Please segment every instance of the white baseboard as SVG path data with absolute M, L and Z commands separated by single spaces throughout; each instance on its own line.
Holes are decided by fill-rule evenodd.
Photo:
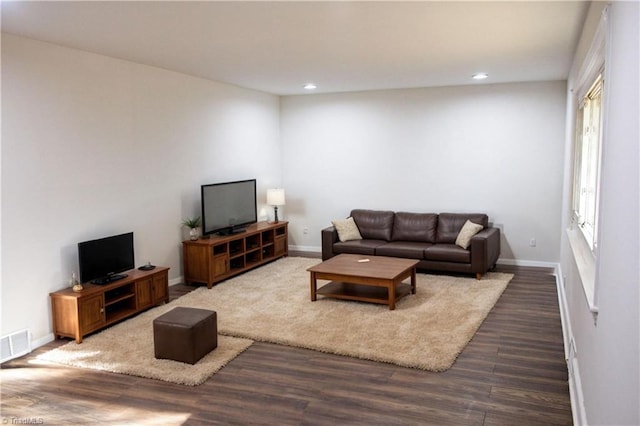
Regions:
M 313 246 L 312 246 L 290 245 L 288 248 L 290 252 L 291 251 L 307 252 L 320 253 L 322 252 L 321 247 Z
M 179 276 L 179 277 L 169 280 L 168 285 L 171 286 L 183 283 L 183 276 Z
M 523 260 L 511 259 L 507 259 L 499 258 L 496 263 L 498 264 L 512 266 L 537 267 L 551 268 L 557 271 L 557 263 L 544 261 Z
M 586 415 L 586 411 L 583 396 L 582 387 L 577 358 L 573 357 L 569 363 L 571 372 L 569 376 L 569 387 L 573 421 L 574 425 L 588 426 Z
M 578 359 L 576 356 L 577 352 L 575 344 L 575 339 L 572 330 L 564 283 L 564 278 L 560 264 L 556 264 L 555 270 L 556 282 L 564 345 L 565 359 L 567 364 L 569 388 L 573 422 L 576 425 L 587 425 L 586 411 L 584 401 Z
M 31 344 L 33 349 L 37 348 L 51 342 L 55 340 L 55 337 L 53 333 L 50 333 L 46 335 L 45 336 L 38 339 L 32 340 Z

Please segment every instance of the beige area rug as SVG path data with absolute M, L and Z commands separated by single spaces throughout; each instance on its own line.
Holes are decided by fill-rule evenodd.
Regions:
M 417 274 L 417 294 L 406 296 L 397 303 L 394 312 L 384 305 L 330 299 L 319 296 L 317 302 L 311 302 L 308 268 L 319 263 L 318 259 L 287 257 L 219 284 L 210 289 L 202 287 L 167 304 L 151 310 L 85 339 L 81 345 L 72 342 L 41 355 L 38 359 L 80 367 L 134 375 L 188 385 L 199 385 L 250 346 L 253 340 L 286 345 L 433 371 L 443 371 L 449 368 L 473 336 L 512 278 L 511 274 L 487 273 L 480 282 L 472 278 Z M 219 335 L 217 348 L 194 365 L 154 358 L 152 320 L 177 306 L 199 307 L 216 311 Z
M 384 305 L 330 299 L 319 296 L 316 302 L 310 302 L 309 273 L 306 269 L 319 263 L 319 259 L 288 257 L 274 262 L 208 289 L 200 288 L 176 300 L 179 305 L 212 309 L 217 312 L 219 333 L 227 335 L 292 346 L 434 371 L 442 371 L 448 369 L 473 336 L 514 275 L 499 273 L 488 273 L 479 281 L 472 277 L 456 277 L 437 275 L 417 274 L 417 294 L 404 297 L 396 305 L 396 309 L 391 311 Z M 319 287 L 327 281 L 319 281 Z

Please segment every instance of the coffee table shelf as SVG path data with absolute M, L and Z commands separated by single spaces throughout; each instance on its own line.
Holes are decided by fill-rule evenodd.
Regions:
M 316 294 L 328 297 L 346 300 L 358 301 L 382 304 L 388 304 L 388 290 L 384 287 L 377 287 L 365 285 L 332 281 L 317 289 Z M 402 283 L 395 287 L 395 301 L 411 293 L 411 285 Z

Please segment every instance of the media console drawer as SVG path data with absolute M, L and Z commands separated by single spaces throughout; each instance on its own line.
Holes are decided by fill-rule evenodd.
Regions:
M 97 285 L 89 283 L 83 284 L 84 289 L 80 292 L 74 292 L 70 287 L 50 294 L 52 310 L 54 334 L 56 338 L 67 337 L 74 338 L 77 343 L 81 343 L 84 336 L 90 333 L 101 329 L 156 305 L 169 302 L 168 283 L 168 267 L 158 267 L 149 271 L 141 271 L 136 269 L 124 272 L 126 278 L 104 285 Z

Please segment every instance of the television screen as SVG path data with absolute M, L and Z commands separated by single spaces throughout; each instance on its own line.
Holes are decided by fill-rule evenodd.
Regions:
M 257 222 L 256 183 L 256 179 L 201 185 L 202 224 L 204 235 L 215 233 L 226 234 L 239 231 L 245 226 Z
M 134 256 L 133 232 L 78 243 L 78 250 L 80 281 L 84 283 L 90 281 L 97 284 L 105 284 L 127 276 L 118 273 L 135 268 Z

